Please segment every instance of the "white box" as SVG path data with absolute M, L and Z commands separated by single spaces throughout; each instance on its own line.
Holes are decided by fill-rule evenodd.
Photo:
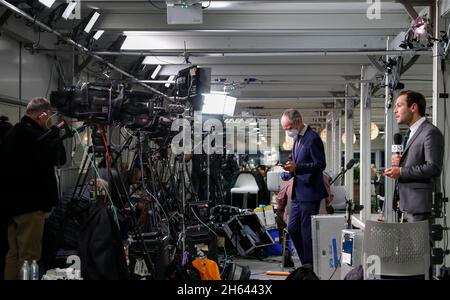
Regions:
M 313 266 L 315 274 L 322 280 L 339 280 L 340 278 L 339 256 L 341 252 L 341 231 L 346 228 L 346 223 L 345 214 L 335 214 L 333 215 L 318 215 L 312 216 L 312 231 L 313 253 Z

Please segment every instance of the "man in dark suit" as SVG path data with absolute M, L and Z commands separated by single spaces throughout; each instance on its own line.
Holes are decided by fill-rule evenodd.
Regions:
M 294 185 L 288 227 L 288 231 L 291 237 L 302 264 L 313 264 L 311 221 L 311 216 L 318 214 L 321 200 L 328 196 L 323 181 L 323 172 L 326 166 L 324 147 L 319 135 L 315 132 L 307 125 L 303 123 L 300 113 L 294 109 L 289 109 L 284 112 L 281 119 L 281 124 L 287 135 L 294 138 L 294 144 L 292 152 L 292 160 L 290 160 L 282 167 L 290 173 L 283 176 L 284 180 L 294 177 Z
M 408 221 L 413 222 L 431 219 L 432 200 L 432 193 L 436 191 L 443 165 L 444 147 L 444 138 L 440 130 L 429 122 L 425 116 L 426 102 L 425 98 L 422 94 L 412 91 L 402 91 L 397 99 L 394 111 L 397 123 L 407 125 L 409 128 L 403 140 L 404 144 L 404 148 L 403 155 L 392 155 L 392 167 L 385 170 L 384 175 L 391 178 L 398 180 L 398 188 L 400 203 L 400 210 L 407 213 Z

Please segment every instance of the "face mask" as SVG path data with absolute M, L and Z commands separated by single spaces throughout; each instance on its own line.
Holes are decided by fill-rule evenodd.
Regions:
M 286 130 L 286 133 L 289 137 L 294 138 L 299 134 L 297 133 L 299 133 L 297 129 L 292 129 L 290 130 Z

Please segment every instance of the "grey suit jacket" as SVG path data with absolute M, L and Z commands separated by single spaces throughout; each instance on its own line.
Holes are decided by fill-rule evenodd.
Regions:
M 426 120 L 419 127 L 408 143 L 404 151 L 400 161 L 401 175 L 398 180 L 399 186 L 400 210 L 413 214 L 422 213 L 430 213 L 432 205 L 432 193 L 436 190 L 436 186 L 439 182 L 439 177 L 442 170 L 444 151 L 444 137 L 438 128 Z

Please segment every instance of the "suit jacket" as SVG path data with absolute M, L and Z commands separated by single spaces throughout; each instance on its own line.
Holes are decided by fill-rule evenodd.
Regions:
M 297 142 L 298 138 L 295 139 L 292 154 L 293 159 L 296 165 L 296 169 L 294 175 L 294 190 L 293 201 L 306 202 L 314 202 L 319 203 L 324 198 L 328 196 L 323 180 L 323 171 L 325 170 L 326 166 L 324 147 L 323 143 L 318 134 L 308 127 L 304 135 L 301 139 L 299 145 Z
M 422 213 L 430 213 L 432 205 L 432 193 L 436 190 L 436 185 L 439 181 L 439 176 L 442 170 L 444 150 L 444 138 L 439 129 L 426 120 L 419 127 L 415 133 L 410 139 L 404 151 L 400 161 L 401 175 L 398 180 L 399 184 L 400 210 L 413 214 Z

